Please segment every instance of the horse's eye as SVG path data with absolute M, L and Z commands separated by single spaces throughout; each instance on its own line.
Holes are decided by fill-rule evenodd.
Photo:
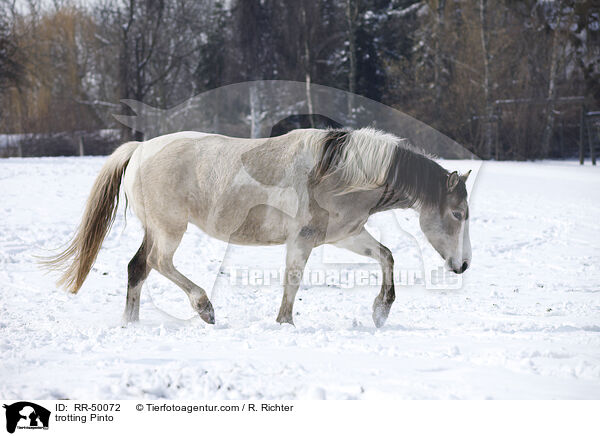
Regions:
M 457 211 L 453 211 L 452 213 L 454 217 L 455 218 L 460 221 L 461 221 L 463 217 L 462 212 Z

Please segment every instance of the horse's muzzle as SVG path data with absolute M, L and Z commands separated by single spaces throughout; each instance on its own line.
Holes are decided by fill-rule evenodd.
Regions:
M 445 265 L 446 269 L 455 273 L 456 274 L 461 274 L 465 272 L 468 268 L 470 266 L 470 262 L 467 260 L 463 261 L 460 267 L 455 267 L 454 263 L 450 260 L 447 260 Z
M 468 269 L 469 265 L 470 264 L 466 261 L 464 261 L 461 266 L 461 267 L 457 269 L 453 269 L 453 272 L 457 274 L 461 274 Z

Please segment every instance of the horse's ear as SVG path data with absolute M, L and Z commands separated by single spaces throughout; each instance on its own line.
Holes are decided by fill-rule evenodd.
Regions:
M 466 181 L 468 177 L 471 173 L 471 170 L 470 170 L 464 174 L 461 175 L 460 178 L 463 182 L 467 182 Z
M 459 180 L 459 176 L 456 170 L 447 176 L 447 188 L 448 192 L 450 192 L 454 190 L 458 184 Z

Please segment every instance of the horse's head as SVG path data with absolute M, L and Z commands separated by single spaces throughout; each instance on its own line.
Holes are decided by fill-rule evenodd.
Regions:
M 460 176 L 456 171 L 447 175 L 440 203 L 436 206 L 422 207 L 420 214 L 420 226 L 428 240 L 446 262 L 446 268 L 458 274 L 462 273 L 469 267 L 471 260 L 471 247 L 469 235 L 469 212 L 467 200 L 467 192 L 465 182 L 470 172 Z

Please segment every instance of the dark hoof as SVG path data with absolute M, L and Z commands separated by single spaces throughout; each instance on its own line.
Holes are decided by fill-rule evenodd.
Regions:
M 373 319 L 374 323 L 377 328 L 381 328 L 385 323 L 388 317 L 391 308 L 391 304 L 387 304 L 383 303 L 378 299 L 376 299 L 373 305 Z
M 208 299 L 206 299 L 206 303 L 201 307 L 199 307 L 196 309 L 199 315 L 202 320 L 209 324 L 215 324 L 215 319 L 213 306 L 212 305 Z

